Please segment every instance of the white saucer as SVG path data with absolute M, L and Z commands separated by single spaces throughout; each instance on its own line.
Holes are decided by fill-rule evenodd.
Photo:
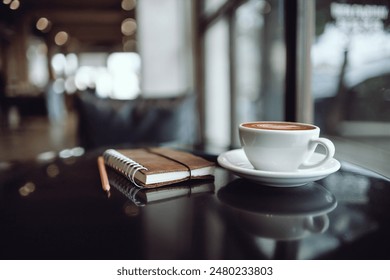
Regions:
M 265 185 L 279 187 L 291 187 L 300 186 L 310 182 L 319 180 L 339 170 L 340 166 L 340 162 L 333 158 L 322 166 L 321 167 L 304 170 L 299 170 L 295 172 L 277 172 L 256 170 L 250 163 L 242 149 L 237 149 L 222 153 L 218 157 L 218 163 L 223 167 L 231 171 L 235 174 L 239 176 Z M 318 161 L 323 155 L 318 153 L 314 153 L 311 159 L 314 162 Z

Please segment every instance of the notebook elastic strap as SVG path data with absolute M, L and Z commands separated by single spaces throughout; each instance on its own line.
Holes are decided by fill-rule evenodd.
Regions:
M 191 167 L 185 163 L 178 160 L 174 158 L 161 153 L 159 153 L 151 149 L 147 148 L 144 149 L 150 153 L 155 154 L 157 155 L 165 158 L 180 164 L 186 167 L 189 172 L 189 176 L 188 180 L 189 180 L 193 179 L 192 174 Z

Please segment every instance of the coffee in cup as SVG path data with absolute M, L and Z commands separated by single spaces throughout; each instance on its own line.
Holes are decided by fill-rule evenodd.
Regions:
M 335 151 L 334 144 L 328 139 L 319 137 L 320 133 L 319 127 L 311 124 L 289 122 L 261 121 L 243 123 L 239 125 L 239 134 L 242 147 L 249 161 L 256 169 L 265 171 L 286 172 L 294 172 L 300 170 L 305 170 L 321 166 L 333 158 Z M 311 162 L 310 159 L 318 145 L 325 147 L 325 153 L 323 158 L 317 162 Z

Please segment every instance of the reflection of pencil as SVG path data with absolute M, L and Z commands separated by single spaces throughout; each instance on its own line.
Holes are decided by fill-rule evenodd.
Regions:
M 99 156 L 98 159 L 98 166 L 101 179 L 101 181 L 102 187 L 104 191 L 109 192 L 110 190 L 110 185 L 109 183 L 107 174 L 105 166 L 103 157 L 101 156 Z

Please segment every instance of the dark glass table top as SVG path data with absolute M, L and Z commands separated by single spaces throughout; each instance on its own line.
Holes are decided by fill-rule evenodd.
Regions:
M 340 170 L 319 181 L 295 188 L 279 188 L 263 186 L 235 176 L 221 167 L 217 167 L 214 181 L 200 182 L 208 185 L 209 191 L 196 192 L 196 185 L 192 186 L 190 191 L 180 196 L 149 202 L 133 201 L 113 186 L 109 196 L 102 190 L 96 160 L 100 152 L 96 151 L 79 156 L 52 159 L 3 167 L 0 172 L 0 259 L 202 259 L 390 259 L 390 180 L 359 167 L 343 162 Z

